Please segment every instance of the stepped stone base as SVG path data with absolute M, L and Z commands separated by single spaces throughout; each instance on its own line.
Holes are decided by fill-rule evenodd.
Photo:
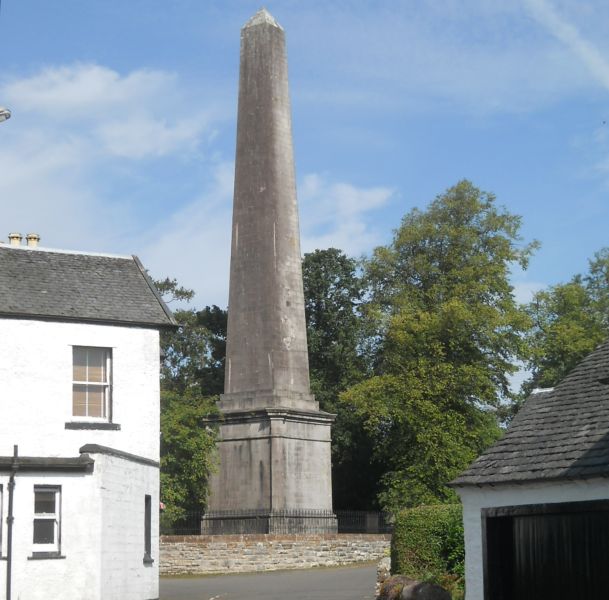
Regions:
M 275 533 L 336 532 L 336 520 L 332 512 L 330 429 L 335 415 L 313 410 L 306 411 L 283 407 L 223 411 L 218 446 L 220 468 L 211 478 L 208 512 L 204 519 L 204 531 L 211 533 Z

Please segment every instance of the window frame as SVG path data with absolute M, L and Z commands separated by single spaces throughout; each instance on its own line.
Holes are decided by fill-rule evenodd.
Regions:
M 61 553 L 61 546 L 62 502 L 61 485 L 35 484 L 33 487 L 33 498 L 34 502 L 32 524 L 32 553 L 34 557 L 41 556 L 49 556 L 54 555 L 59 556 Z M 35 543 L 35 522 L 38 521 L 53 521 L 54 525 L 54 543 Z M 36 495 L 38 492 L 45 493 L 51 492 L 55 494 L 55 511 L 51 513 L 36 512 Z
M 152 550 L 152 495 L 146 493 L 145 497 L 144 508 L 144 552 L 143 563 L 146 565 L 151 565 L 154 561 L 151 554 Z
M 94 346 L 72 345 L 72 390 L 71 421 L 76 422 L 112 423 L 113 391 L 113 348 L 102 346 Z M 105 354 L 105 369 L 107 374 L 105 382 L 99 382 L 84 380 L 74 380 L 75 354 L 76 350 L 102 350 Z M 74 401 L 75 387 L 76 385 L 87 387 L 95 387 L 103 389 L 103 399 L 102 414 L 105 416 L 83 415 L 74 415 Z M 86 407 L 86 412 L 88 412 L 88 401 Z
M 0 558 L 4 557 L 3 552 L 3 545 L 4 541 L 3 537 L 4 509 L 4 495 L 3 493 L 4 489 L 3 484 L 0 483 Z

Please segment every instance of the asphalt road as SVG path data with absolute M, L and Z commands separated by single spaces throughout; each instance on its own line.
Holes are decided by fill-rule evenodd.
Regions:
M 362 566 L 285 571 L 247 574 L 195 577 L 162 578 L 160 582 L 160 600 L 322 600 L 370 600 L 374 598 L 374 589 L 376 574 L 376 564 Z

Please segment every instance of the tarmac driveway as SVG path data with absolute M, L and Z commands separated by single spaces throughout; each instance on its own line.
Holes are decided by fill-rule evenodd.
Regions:
M 264 573 L 193 577 L 162 578 L 160 582 L 160 600 L 326 600 L 370 600 L 374 598 L 374 590 L 376 575 L 376 563 L 360 566 L 269 572 Z

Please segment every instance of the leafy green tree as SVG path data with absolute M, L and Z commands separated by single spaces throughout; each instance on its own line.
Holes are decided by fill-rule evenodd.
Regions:
M 353 408 L 375 443 L 375 457 L 386 465 L 382 482 L 381 505 L 394 510 L 399 507 L 452 499 L 453 494 L 445 485 L 499 434 L 494 409 L 512 399 L 508 376 L 517 370 L 516 363 L 527 356 L 523 335 L 530 322 L 526 312 L 517 306 L 509 280 L 510 269 L 515 263 L 525 268 L 536 243 L 523 245 L 519 232 L 521 219 L 496 206 L 494 195 L 477 190 L 469 181 L 462 181 L 435 199 L 425 211 L 414 209 L 405 216 L 390 245 L 377 248 L 363 266 L 371 292 L 365 313 L 377 323 L 378 348 L 374 376 L 345 391 L 341 400 Z
M 184 518 L 188 511 L 201 510 L 205 505 L 207 497 L 207 483 L 209 476 L 215 467 L 216 456 L 215 447 L 217 431 L 206 422 L 210 415 L 218 414 L 214 398 L 205 398 L 195 391 L 189 390 L 185 392 L 165 391 L 161 393 L 161 497 L 166 506 L 164 517 L 165 523 L 173 523 Z
M 367 509 L 372 507 L 376 500 L 381 466 L 375 463 L 372 453 L 373 444 L 351 407 L 338 402 L 340 392 L 361 381 L 369 374 L 369 366 L 364 351 L 366 336 L 366 327 L 359 310 L 364 293 L 364 285 L 358 267 L 357 261 L 346 256 L 341 250 L 330 248 L 305 254 L 302 264 L 307 327 L 311 388 L 320 404 L 320 409 L 337 414 L 332 430 L 332 473 L 334 506 L 338 509 Z
M 161 375 L 161 497 L 166 506 L 163 520 L 167 525 L 183 520 L 189 511 L 198 511 L 204 508 L 208 490 L 207 481 L 215 465 L 215 447 L 217 432 L 209 423 L 208 418 L 218 413 L 216 406 L 218 387 L 217 380 L 223 376 L 222 323 L 226 313 L 214 305 L 201 311 L 181 308 L 173 311 L 179 326 L 176 330 L 163 331 L 161 335 L 161 348 L 163 357 Z M 177 280 L 168 278 L 154 283 L 166 302 L 190 302 L 194 296 L 194 292 L 178 285 Z
M 606 333 L 609 332 L 609 248 L 604 248 L 595 254 L 589 265 L 589 270 L 584 279 L 586 287 L 596 311 L 599 320 Z
M 357 271 L 357 262 L 338 249 L 330 248 L 325 250 L 316 250 L 305 255 L 302 263 L 311 383 L 312 390 L 320 404 L 321 409 L 333 412 L 337 409 L 338 393 L 364 378 L 367 370 L 365 361 L 359 350 L 362 337 L 362 320 L 358 311 L 363 296 L 363 283 Z
M 526 336 L 532 350 L 527 365 L 533 375 L 522 385 L 523 396 L 527 395 L 532 389 L 554 387 L 579 362 L 609 335 L 609 249 L 605 248 L 596 254 L 590 262 L 589 271 L 585 276 L 575 275 L 569 283 L 556 285 L 536 293 L 532 302 L 526 307 L 534 325 Z
M 218 395 L 223 393 L 224 387 L 227 323 L 228 314 L 226 309 L 222 309 L 215 305 L 211 305 L 196 313 L 196 326 L 207 331 L 206 347 L 203 362 L 198 373 L 198 379 L 202 392 L 207 395 Z
M 182 392 L 198 387 L 203 397 L 222 394 L 224 381 L 224 362 L 226 341 L 227 311 L 213 305 L 198 311 L 193 308 L 182 308 L 174 310 L 174 316 L 179 325 L 177 330 L 164 331 L 161 335 L 161 346 L 163 353 L 163 360 L 161 370 L 161 389 Z M 167 279 L 155 282 L 157 288 L 168 304 L 175 301 L 190 302 L 194 296 L 194 291 L 179 286 L 175 279 Z

